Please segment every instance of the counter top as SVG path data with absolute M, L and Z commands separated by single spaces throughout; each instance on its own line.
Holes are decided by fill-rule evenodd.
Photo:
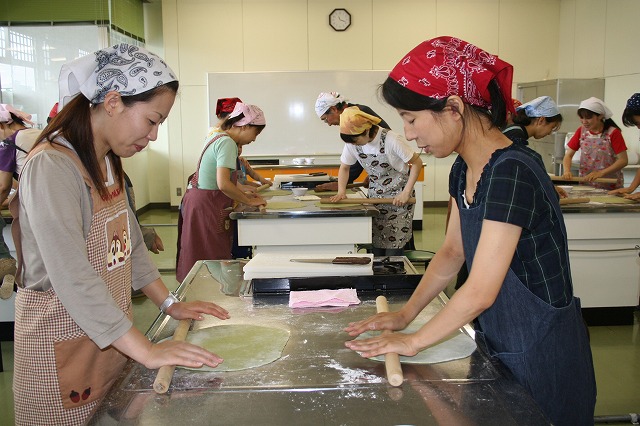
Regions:
M 242 280 L 242 261 L 198 261 L 177 291 L 180 298 L 210 300 L 229 310 L 231 318 L 223 323 L 275 325 L 289 329 L 291 336 L 280 359 L 270 364 L 244 371 L 200 373 L 177 369 L 168 394 L 158 395 L 151 388 L 157 372 L 130 361 L 91 419 L 90 424 L 128 424 L 147 425 L 170 424 L 214 424 L 307 425 L 328 424 L 371 425 L 406 424 L 479 424 L 508 425 L 525 423 L 529 425 L 548 424 L 528 394 L 505 374 L 502 367 L 491 362 L 482 352 L 476 351 L 468 358 L 431 365 L 403 365 L 405 380 L 401 387 L 389 387 L 385 377 L 384 364 L 363 358 L 344 347 L 344 341 L 350 338 L 341 330 L 350 322 L 375 313 L 375 294 L 358 294 L 363 302 L 359 305 L 343 308 L 290 309 L 285 301 L 269 298 L 253 299 L 248 281 Z M 154 342 L 172 335 L 177 323 L 161 313 L 146 335 Z M 431 302 L 419 317 L 424 321 L 436 314 L 446 302 L 446 295 Z M 391 310 L 396 310 L 407 300 L 408 295 L 388 295 Z M 192 327 L 198 329 L 220 324 L 219 319 L 208 317 Z
M 602 203 L 592 201 L 588 203 L 572 204 L 562 205 L 561 208 L 562 212 L 566 214 L 581 213 L 640 213 L 640 202 L 626 203 L 620 197 L 621 203 Z M 571 198 L 581 198 L 600 197 L 607 196 L 607 190 L 595 188 L 587 190 L 577 190 L 575 188 L 567 195 Z M 585 188 L 582 186 L 577 186 L 577 188 Z
M 255 211 L 255 209 L 247 210 L 235 211 L 230 214 L 231 219 L 269 219 L 292 218 L 309 218 L 332 217 L 372 217 L 378 215 L 378 210 L 372 205 L 342 206 L 336 203 L 335 207 L 328 205 L 321 207 L 317 206 L 318 199 L 311 201 L 299 201 L 303 204 L 300 208 L 273 210 L 268 208 L 265 212 Z M 322 197 L 328 197 L 336 193 L 334 192 L 321 192 L 316 194 L 312 189 L 305 194 L 308 195 L 316 195 Z M 278 201 L 298 201 L 292 194 L 288 195 L 277 196 Z M 269 195 L 270 190 L 266 190 L 259 193 L 267 200 L 275 198 Z M 358 193 L 355 190 L 353 194 Z

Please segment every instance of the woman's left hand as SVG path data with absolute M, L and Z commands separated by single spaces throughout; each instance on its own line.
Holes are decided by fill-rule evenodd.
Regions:
M 361 356 L 368 358 L 389 353 L 396 353 L 400 355 L 413 356 L 419 352 L 419 348 L 415 347 L 414 340 L 416 334 L 392 333 L 367 339 L 359 340 L 353 340 L 345 342 L 346 347 L 355 351 L 359 352 Z
M 393 198 L 393 205 L 398 206 L 402 206 L 406 204 L 411 197 L 409 196 L 412 194 L 407 194 L 403 191 Z
M 230 318 L 228 311 L 221 307 L 213 303 L 201 301 L 196 301 L 192 302 L 180 302 L 172 304 L 166 311 L 172 318 L 179 320 L 185 319 L 204 320 L 204 314 L 211 315 L 223 320 Z
M 585 180 L 590 182 L 594 181 L 594 180 L 602 177 L 603 175 L 604 174 L 600 171 L 594 171 L 585 176 Z

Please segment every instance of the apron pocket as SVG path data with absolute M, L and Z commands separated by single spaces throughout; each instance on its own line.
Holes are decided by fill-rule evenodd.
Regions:
M 54 342 L 55 362 L 60 394 L 65 410 L 79 407 L 101 399 L 112 385 L 126 363 L 127 358 L 112 347 L 102 350 L 90 339 L 86 336 L 73 339 Z
M 228 232 L 231 228 L 231 223 L 230 214 L 232 210 L 230 207 L 229 209 L 225 209 L 219 210 L 215 213 L 213 222 L 212 226 L 215 233 L 224 233 Z

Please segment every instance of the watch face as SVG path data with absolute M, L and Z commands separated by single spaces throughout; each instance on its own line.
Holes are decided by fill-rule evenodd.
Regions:
M 337 31 L 345 31 L 351 24 L 351 16 L 349 12 L 345 9 L 334 9 L 329 16 L 329 22 L 332 28 Z

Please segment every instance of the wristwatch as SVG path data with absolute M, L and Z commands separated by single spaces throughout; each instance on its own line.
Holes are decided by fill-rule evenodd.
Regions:
M 167 297 L 162 303 L 159 308 L 162 313 L 166 314 L 166 310 L 175 303 L 179 302 L 179 299 L 171 292 L 170 291 Z

